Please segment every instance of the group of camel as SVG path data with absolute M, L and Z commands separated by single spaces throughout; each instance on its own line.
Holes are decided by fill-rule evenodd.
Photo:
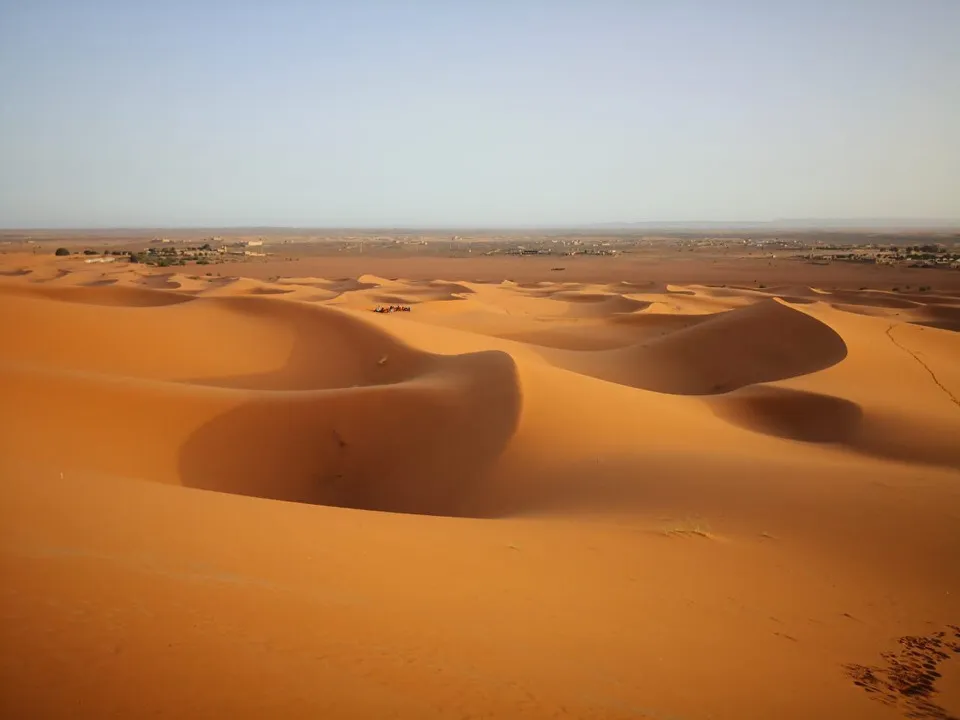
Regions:
M 411 310 L 410 306 L 392 305 L 384 307 L 378 305 L 372 312 L 379 313 L 408 312 L 412 311 Z

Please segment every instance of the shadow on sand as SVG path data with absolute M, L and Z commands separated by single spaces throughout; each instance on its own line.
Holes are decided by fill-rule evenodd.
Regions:
M 522 399 L 515 365 L 508 355 L 494 351 L 455 356 L 433 356 L 404 348 L 406 357 L 379 367 L 375 355 L 353 358 L 359 369 L 331 366 L 328 355 L 324 377 L 315 380 L 328 389 L 252 391 L 241 405 L 222 414 L 195 431 L 180 449 L 179 470 L 183 486 L 287 501 L 406 513 L 460 516 L 475 516 L 487 473 L 515 432 Z M 293 353 L 281 385 L 304 381 L 311 357 L 316 361 L 313 369 L 325 367 L 314 344 L 304 341 Z M 277 376 L 223 380 L 226 386 L 277 385 Z M 376 333 L 366 343 L 390 342 Z
M 876 411 L 865 412 L 858 404 L 833 396 L 784 388 L 759 385 L 709 400 L 709 404 L 717 416 L 735 425 L 756 432 L 802 442 L 837 445 L 864 455 L 898 461 L 956 468 L 960 468 L 960 445 L 956 441 L 955 428 L 933 420 L 922 421 Z

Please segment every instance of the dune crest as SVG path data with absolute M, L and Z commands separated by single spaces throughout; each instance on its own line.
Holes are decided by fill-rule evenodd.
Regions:
M 711 316 L 705 320 L 632 347 L 587 354 L 556 351 L 545 353 L 546 359 L 559 366 L 608 381 L 659 392 L 684 395 L 701 395 L 728 392 L 747 385 L 784 379 L 818 371 L 842 361 L 846 354 L 846 347 L 841 337 L 828 326 L 809 316 L 774 300 L 764 300 L 751 305 Z
M 171 305 L 141 303 L 142 295 L 128 288 L 103 288 L 67 293 L 32 293 L 15 305 L 20 320 L 11 339 L 17 352 L 4 354 L 3 390 L 10 403 L 3 423 L 17 426 L 26 452 L 48 432 L 71 439 L 46 452 L 44 462 L 70 470 L 78 465 L 102 472 L 266 498 L 412 513 L 467 515 L 475 485 L 509 439 L 520 411 L 520 395 L 511 358 L 497 351 L 444 358 L 412 349 L 368 323 L 331 309 L 245 297 L 200 298 Z M 96 439 L 106 434 L 132 451 L 104 455 L 96 450 Z M 64 312 L 63 302 L 89 304 L 97 301 L 107 313 Z M 132 403 L 148 409 L 132 418 L 124 409 Z M 28 399 L 46 394 L 62 409 Z M 115 348 L 133 346 L 136 353 L 116 353 Z M 160 349 L 160 354 L 141 352 L 147 346 Z

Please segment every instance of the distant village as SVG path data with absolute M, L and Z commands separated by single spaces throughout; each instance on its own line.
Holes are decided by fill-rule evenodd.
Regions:
M 146 249 L 138 250 L 105 250 L 101 251 L 86 249 L 76 254 L 89 264 L 114 262 L 125 259 L 134 264 L 154 265 L 160 267 L 183 266 L 191 262 L 201 265 L 207 265 L 232 259 L 247 257 L 264 257 L 268 254 L 261 249 L 265 242 L 261 239 L 241 240 L 227 243 L 220 237 L 203 238 L 200 245 L 189 245 L 189 241 L 164 238 L 154 238 Z M 65 256 L 72 254 L 67 248 L 59 248 L 55 254 Z
M 480 231 L 465 236 L 403 231 L 389 233 L 343 231 L 326 234 L 279 234 L 267 240 L 263 237 L 223 236 L 139 239 L 129 238 L 130 244 L 119 250 L 111 237 L 109 250 L 58 248 L 57 254 L 79 256 L 89 263 L 125 261 L 162 267 L 192 263 L 203 265 L 272 256 L 266 245 L 286 255 L 307 256 L 380 254 L 406 256 L 459 257 L 501 256 L 608 257 L 689 253 L 714 256 L 780 259 L 817 264 L 852 263 L 960 270 L 960 235 L 953 233 L 903 235 L 831 232 L 743 235 L 731 233 L 699 234 L 694 232 L 653 234 L 625 233 L 539 232 L 523 233 Z M 15 244 L 36 245 L 30 236 L 18 238 Z
M 816 263 L 845 262 L 900 266 L 915 268 L 933 268 L 960 269 L 960 248 L 955 243 L 952 248 L 942 244 L 929 244 L 900 247 L 892 246 L 886 247 L 871 245 L 856 248 L 842 247 L 823 248 L 817 252 L 812 252 L 801 256 L 806 260 Z

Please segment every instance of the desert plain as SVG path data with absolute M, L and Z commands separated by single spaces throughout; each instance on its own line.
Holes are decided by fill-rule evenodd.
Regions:
M 243 259 L 203 267 L 83 262 L 84 237 L 65 258 L 48 243 L 0 252 L 0 712 L 4 717 L 605 718 L 672 720 L 956 718 L 960 711 L 960 271 L 799 262 L 762 256 L 456 257 L 360 253 Z M 409 305 L 411 312 L 373 314 L 377 306 Z

